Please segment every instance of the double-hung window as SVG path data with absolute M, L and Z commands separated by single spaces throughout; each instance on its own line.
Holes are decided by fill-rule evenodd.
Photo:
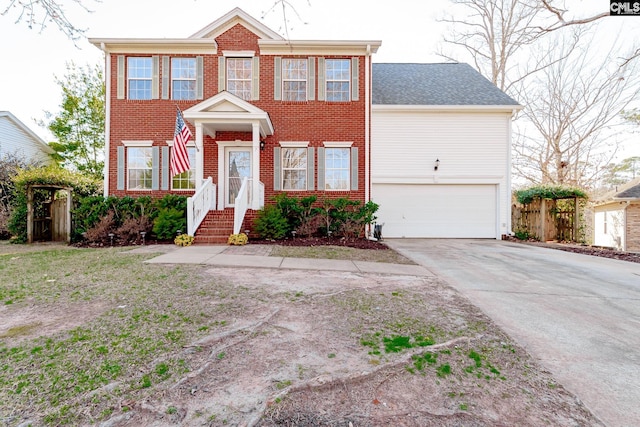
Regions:
M 226 58 L 227 91 L 245 100 L 252 100 L 252 58 Z
M 153 170 L 152 147 L 148 146 L 131 146 L 127 148 L 127 188 L 131 190 L 152 190 L 152 174 Z
M 325 190 L 350 190 L 350 158 L 351 148 L 325 148 Z
M 128 57 L 127 60 L 128 99 L 137 100 L 147 100 L 152 99 L 152 82 L 153 66 L 151 57 Z
M 351 61 L 348 59 L 326 59 L 325 66 L 326 101 L 337 102 L 346 102 L 350 101 L 350 86 L 351 74 L 350 67 Z
M 187 151 L 190 164 L 190 169 L 186 171 L 172 177 L 172 189 L 177 190 L 191 190 L 195 189 L 195 179 L 196 157 L 196 150 L 195 146 L 187 146 Z
M 172 99 L 177 100 L 192 100 L 196 99 L 196 81 L 197 75 L 195 58 L 171 58 L 171 77 Z
M 307 153 L 308 151 L 306 147 L 294 147 L 290 148 L 282 148 L 282 190 L 307 190 Z
M 290 59 L 284 58 L 282 61 L 282 100 L 287 101 L 307 101 L 307 74 L 308 60 L 306 59 Z

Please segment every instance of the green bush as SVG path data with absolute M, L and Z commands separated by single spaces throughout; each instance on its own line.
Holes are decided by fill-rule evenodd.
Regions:
M 180 230 L 184 233 L 187 229 L 186 212 L 184 211 L 173 208 L 165 208 L 159 210 L 154 222 L 153 232 L 159 240 L 173 240 L 178 230 Z
M 255 220 L 254 223 L 255 230 L 261 238 L 268 239 L 281 239 L 287 234 L 289 227 L 287 220 L 282 213 L 282 212 L 276 205 L 269 205 L 259 211 Z

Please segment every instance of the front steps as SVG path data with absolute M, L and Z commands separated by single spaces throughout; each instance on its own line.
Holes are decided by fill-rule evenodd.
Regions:
M 234 217 L 234 209 L 226 209 L 224 210 L 213 210 L 208 212 L 195 234 L 194 244 L 226 244 L 230 235 L 233 233 Z

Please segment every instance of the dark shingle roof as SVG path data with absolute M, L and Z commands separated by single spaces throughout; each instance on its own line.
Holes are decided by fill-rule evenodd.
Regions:
M 372 103 L 379 105 L 508 105 L 518 106 L 517 102 L 500 90 L 496 86 L 467 64 L 457 63 L 417 64 L 405 63 L 374 63 L 372 78 Z
M 640 199 L 640 184 L 637 184 L 615 195 L 615 198 L 624 199 L 631 199 L 636 198 Z

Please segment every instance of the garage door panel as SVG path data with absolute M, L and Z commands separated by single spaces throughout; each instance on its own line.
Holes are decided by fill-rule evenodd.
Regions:
M 383 237 L 422 237 L 445 238 L 496 238 L 496 201 L 497 193 L 495 185 L 413 185 L 391 184 L 375 184 L 372 188 L 373 200 L 380 205 L 377 216 L 380 223 L 384 223 Z

